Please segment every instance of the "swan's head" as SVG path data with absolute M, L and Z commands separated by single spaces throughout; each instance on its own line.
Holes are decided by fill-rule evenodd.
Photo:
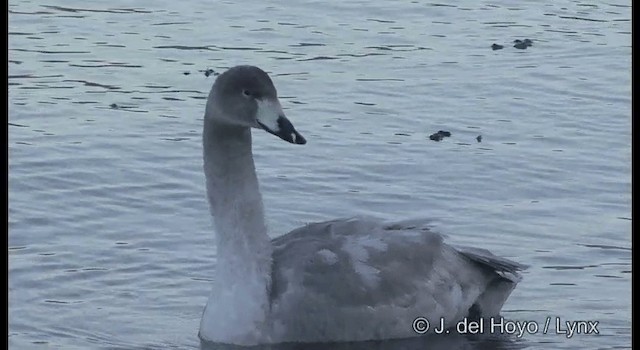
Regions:
M 297 132 L 291 123 L 286 117 L 277 96 L 276 88 L 267 73 L 257 67 L 244 65 L 231 68 L 218 76 L 209 96 L 205 118 L 211 118 L 218 122 L 237 126 L 259 128 L 277 136 L 286 141 L 297 144 L 306 144 L 305 138 Z

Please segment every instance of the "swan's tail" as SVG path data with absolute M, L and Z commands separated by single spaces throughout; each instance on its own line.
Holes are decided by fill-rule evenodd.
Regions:
M 515 284 L 519 282 L 522 278 L 519 272 L 529 267 L 528 266 L 508 259 L 497 256 L 485 249 L 469 247 L 456 247 L 456 249 L 459 253 L 485 268 L 490 270 L 497 274 L 501 277 Z
M 519 272 L 529 267 L 508 259 L 496 256 L 487 250 L 483 249 L 468 247 L 457 247 L 458 252 L 484 268 L 494 273 L 494 277 L 490 279 L 484 291 L 469 310 L 469 318 L 489 317 L 499 315 L 501 309 L 509 296 L 518 283 L 522 278 Z

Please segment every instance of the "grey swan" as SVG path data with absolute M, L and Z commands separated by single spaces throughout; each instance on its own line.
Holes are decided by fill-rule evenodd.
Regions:
M 519 272 L 527 266 L 496 256 L 484 249 L 452 246 L 445 243 L 441 235 L 430 230 L 425 223 L 410 221 L 387 222 L 367 217 L 345 218 L 309 224 L 273 239 L 267 233 L 262 200 L 252 154 L 252 128 L 264 130 L 290 143 L 304 145 L 306 141 L 284 114 L 271 78 L 259 67 L 245 65 L 232 67 L 217 77 L 207 99 L 203 132 L 203 152 L 207 195 L 216 233 L 217 260 L 212 291 L 202 315 L 199 334 L 203 341 L 247 346 L 289 342 L 344 342 L 413 337 L 418 335 L 411 326 L 416 318 L 425 317 L 436 328 L 442 320 L 447 328 L 466 317 L 495 317 L 521 278 Z

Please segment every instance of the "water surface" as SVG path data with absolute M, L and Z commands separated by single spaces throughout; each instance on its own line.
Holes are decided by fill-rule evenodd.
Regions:
M 9 8 L 9 344 L 14 349 L 200 348 L 197 333 L 201 311 L 207 300 L 216 253 L 204 190 L 200 134 L 206 97 L 216 73 L 236 64 L 255 64 L 268 71 L 276 83 L 285 111 L 309 144 L 297 148 L 265 133 L 254 133 L 255 154 L 271 235 L 275 237 L 308 222 L 361 214 L 390 219 L 426 217 L 454 243 L 479 246 L 531 266 L 505 306 L 504 317 L 543 324 L 547 318 L 599 321 L 599 335 L 529 334 L 497 340 L 451 339 L 442 347 L 550 349 L 592 349 L 631 348 L 631 179 L 630 172 L 631 64 L 631 2 L 615 0 L 594 4 L 581 1 L 464 1 L 454 4 L 416 1 L 300 1 L 293 3 L 270 1 L 111 1 L 107 2 L 11 0 Z M 424 341 L 365 343 L 364 348 L 424 348 Z M 438 143 L 428 137 L 441 129 L 452 133 Z M 516 49 L 513 40 L 533 39 L 532 47 Z M 505 48 L 492 51 L 494 42 Z

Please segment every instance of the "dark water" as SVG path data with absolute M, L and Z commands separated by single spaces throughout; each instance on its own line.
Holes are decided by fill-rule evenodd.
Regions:
M 292 147 L 266 134 L 254 135 L 255 153 L 271 234 L 275 237 L 307 222 L 360 214 L 386 218 L 429 217 L 451 242 L 483 247 L 531 266 L 505 306 L 503 315 L 513 321 L 538 323 L 540 330 L 520 336 L 440 339 L 339 345 L 343 348 L 588 349 L 631 348 L 631 179 L 630 175 L 631 67 L 631 2 L 535 1 L 465 1 L 455 3 L 360 1 L 241 2 L 181 1 L 40 2 L 15 0 L 9 3 L 9 340 L 12 349 L 148 348 L 155 349 L 200 348 L 196 335 L 201 312 L 208 296 L 216 255 L 201 169 L 200 131 L 206 97 L 213 80 L 207 69 L 219 72 L 235 64 L 252 63 L 271 72 L 287 114 L 309 143 L 303 147 Z M 566 335 L 540 331 L 547 319 L 566 321 L 597 321 L 599 334 Z M 440 129 L 452 134 L 438 143 L 428 137 Z M 513 47 L 515 39 L 534 41 L 526 50 Z M 505 48 L 492 51 L 494 42 Z

